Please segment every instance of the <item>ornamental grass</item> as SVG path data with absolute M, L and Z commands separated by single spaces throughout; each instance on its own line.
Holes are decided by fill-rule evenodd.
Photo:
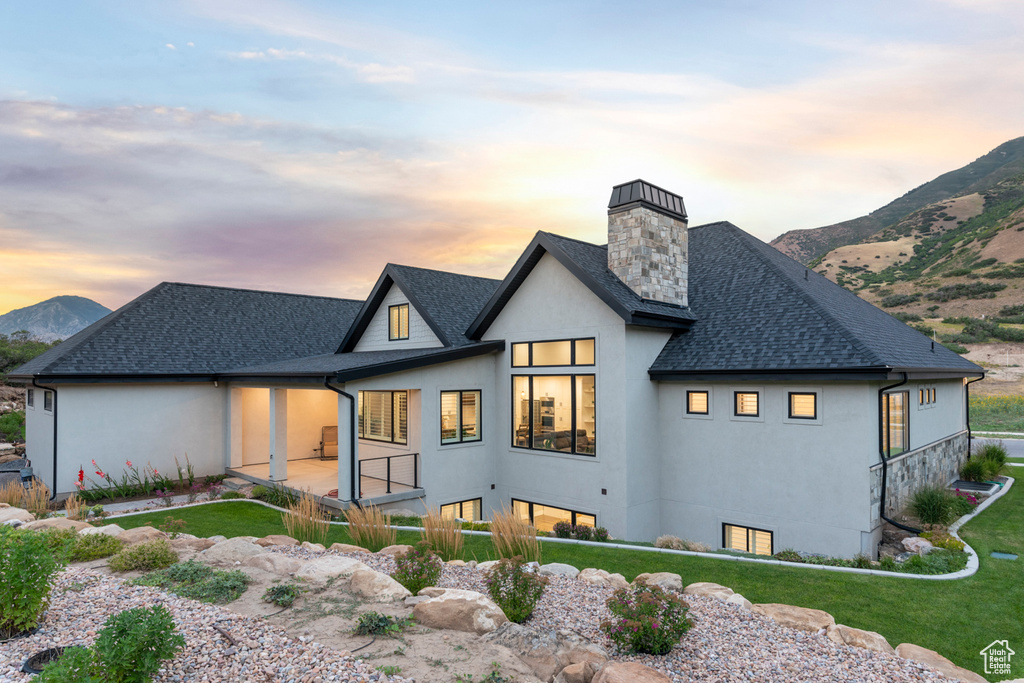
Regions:
M 446 562 L 451 560 L 462 559 L 464 540 L 461 523 L 453 516 L 447 519 L 442 516 L 438 508 L 432 506 L 422 519 L 423 529 L 421 533 L 423 539 L 430 544 L 431 549 Z
M 24 493 L 24 488 L 20 482 L 11 480 L 7 482 L 2 486 L 0 486 L 0 503 L 4 503 L 14 507 L 22 508 Z
M 537 529 L 524 521 L 512 510 L 505 504 L 501 511 L 493 516 L 491 524 L 492 543 L 499 559 L 511 559 L 518 556 L 523 558 L 525 562 L 540 562 L 541 556 L 541 549 L 537 536 Z
M 282 514 L 282 521 L 289 535 L 299 541 L 324 544 L 327 538 L 330 527 L 330 515 L 318 502 L 315 496 L 307 491 L 301 493 L 296 500 L 288 505 L 288 511 Z
M 64 507 L 67 519 L 85 521 L 87 518 L 90 508 L 77 494 L 73 493 L 64 501 Z
M 42 519 L 50 515 L 49 505 L 50 497 L 50 490 L 43 482 L 37 479 L 33 479 L 31 485 L 27 488 L 23 490 L 23 503 L 22 507 L 34 515 L 38 519 Z
M 396 544 L 397 530 L 391 526 L 391 514 L 382 512 L 377 506 L 369 505 L 362 507 L 353 504 L 346 512 L 346 520 L 349 525 L 348 531 L 355 544 L 374 552 Z

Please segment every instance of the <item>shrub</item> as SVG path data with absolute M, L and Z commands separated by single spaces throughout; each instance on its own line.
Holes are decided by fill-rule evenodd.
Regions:
M 220 494 L 220 499 L 224 500 L 239 499 L 246 497 L 240 492 L 233 490 L 228 490 Z
M 566 539 L 572 538 L 573 532 L 573 526 L 568 522 L 560 521 L 555 523 L 552 530 L 555 536 L 556 537 Z
M 920 298 L 920 294 L 915 294 L 911 295 L 905 294 L 895 294 L 882 298 L 880 304 L 882 308 L 889 308 L 907 305 L 917 302 Z
M 610 539 L 609 533 L 607 529 L 603 527 L 595 527 L 593 534 L 593 540 L 600 542 L 606 542 Z
M 414 595 L 424 588 L 430 586 L 436 586 L 441 576 L 442 570 L 442 564 L 440 558 L 432 552 L 430 543 L 426 541 L 421 541 L 407 553 L 395 557 L 396 569 L 390 576 L 406 588 Z
M 577 540 L 588 541 L 593 539 L 593 527 L 582 525 L 573 525 L 573 535 Z
M 65 554 L 54 552 L 48 544 L 46 534 L 24 531 L 18 531 L 6 526 L 0 526 L 0 577 L 4 577 L 0 584 L 0 640 L 34 628 L 48 605 L 53 578 L 66 564 Z
M 960 467 L 959 472 L 960 478 L 966 481 L 978 482 L 983 481 L 986 477 L 986 463 L 980 458 L 976 456 L 963 462 Z
M 267 587 L 262 597 L 263 601 L 282 607 L 290 607 L 301 594 L 303 590 L 301 587 L 295 584 L 278 584 Z
M 283 508 L 288 508 L 298 501 L 298 496 L 287 488 L 282 486 L 267 487 L 262 485 L 256 485 L 251 490 L 249 496 L 251 498 L 261 500 L 275 506 Z
M 131 546 L 122 550 L 111 558 L 108 565 L 112 571 L 121 572 L 137 570 L 148 571 L 163 569 L 177 562 L 179 556 L 170 546 L 166 540 L 160 539 Z
M 946 533 L 939 532 L 925 531 L 920 534 L 921 537 L 927 539 L 934 547 L 958 551 L 963 551 L 965 546 L 963 542 Z
M 158 672 L 163 660 L 172 658 L 185 645 L 185 640 L 176 630 L 172 616 L 165 607 L 159 605 L 152 608 L 132 608 L 111 616 L 99 632 L 93 648 L 96 662 L 102 673 L 102 680 L 106 683 L 147 683 Z
M 156 571 L 130 582 L 135 585 L 155 586 L 167 590 L 180 596 L 211 603 L 223 604 L 235 600 L 245 592 L 251 579 L 248 575 L 239 570 L 224 571 L 216 570 L 196 560 L 190 560 L 183 563 L 176 563 L 165 569 Z
M 75 562 L 85 562 L 108 557 L 117 553 L 123 549 L 124 543 L 116 537 L 103 534 L 91 534 L 77 537 L 71 550 L 70 561 Z
M 913 495 L 910 506 L 912 512 L 923 524 L 947 524 L 952 518 L 953 513 L 950 493 L 940 486 L 928 486 L 920 489 Z
M 282 514 L 282 521 L 289 535 L 300 542 L 307 542 L 324 544 L 330 529 L 330 514 L 323 509 L 315 497 L 307 491 L 302 493 L 295 502 L 288 506 L 288 511 Z
M 537 530 L 522 519 L 507 506 L 503 506 L 502 510 L 494 515 L 491 524 L 492 543 L 499 559 L 510 559 L 520 555 L 527 561 L 541 562 L 541 548 L 537 538 Z
M 668 654 L 693 624 L 686 616 L 689 606 L 681 596 L 667 592 L 660 588 L 640 581 L 629 588 L 617 590 L 606 604 L 614 619 L 600 623 L 600 628 L 620 651 L 661 655 Z
M 169 535 L 170 539 L 175 539 L 186 529 L 186 522 L 182 519 L 176 519 L 170 516 L 168 516 L 158 527 L 160 530 Z
M 464 537 L 462 533 L 462 524 L 453 516 L 447 519 L 443 518 L 437 508 L 430 508 L 422 519 L 423 526 L 421 536 L 442 560 L 448 561 L 462 558 L 463 553 Z
M 655 542 L 655 547 L 662 548 L 695 552 L 710 552 L 711 548 L 707 545 L 699 542 L 690 541 L 673 536 L 666 535 L 657 538 Z
M 525 568 L 521 556 L 509 559 L 502 559 L 487 575 L 485 582 L 492 599 L 503 611 L 508 619 L 516 623 L 521 623 L 530 617 L 547 584 L 547 579 Z
M 411 624 L 411 619 L 407 618 L 401 619 L 371 611 L 362 614 L 358 617 L 357 624 L 353 631 L 354 635 L 379 635 L 391 637 L 397 636 L 405 628 Z
M 372 505 L 361 507 L 354 505 L 346 511 L 345 516 L 349 526 L 349 533 L 355 544 L 374 552 L 378 551 L 396 543 L 397 531 L 392 527 L 390 514 L 383 513 L 380 509 Z
M 91 650 L 84 647 L 77 646 L 65 648 L 58 659 L 46 665 L 33 683 L 100 683 L 98 678 L 93 677 L 93 655 Z
M 984 463 L 985 472 L 986 478 L 993 478 L 999 474 L 1004 468 L 1008 455 L 1006 448 L 1001 441 L 988 441 L 978 449 L 976 457 Z
M 954 342 L 944 342 L 942 345 L 946 348 L 955 353 L 960 354 L 964 354 L 968 353 L 969 349 L 961 345 Z
M 804 558 L 799 553 L 799 552 L 793 549 L 784 549 L 775 553 L 773 557 L 777 560 L 791 562 L 803 562 Z
M 972 513 L 978 504 L 978 499 L 972 494 L 961 492 L 958 488 L 951 500 L 952 517 L 960 517 Z

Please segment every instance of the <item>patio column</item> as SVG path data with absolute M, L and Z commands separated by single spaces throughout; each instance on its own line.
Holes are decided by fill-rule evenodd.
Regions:
M 358 408 L 348 397 L 338 394 L 337 422 L 338 428 L 338 501 L 349 501 L 352 497 L 352 463 L 358 461 L 358 439 L 354 431 L 358 429 L 357 416 L 353 417 Z M 358 477 L 358 468 L 355 476 Z
M 227 393 L 228 397 L 228 412 L 227 455 L 226 467 L 237 468 L 243 466 L 243 407 L 242 388 L 230 388 Z
M 269 406 L 269 443 L 270 447 L 269 468 L 269 480 L 274 481 L 285 481 L 287 477 L 287 460 L 288 456 L 287 441 L 287 389 L 270 389 Z

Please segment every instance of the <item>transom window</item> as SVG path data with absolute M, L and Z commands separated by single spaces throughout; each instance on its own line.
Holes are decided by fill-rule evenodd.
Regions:
M 441 443 L 446 444 L 481 440 L 481 392 L 477 390 L 470 391 L 441 391 Z
M 409 339 L 409 304 L 401 304 L 389 306 L 389 341 L 398 340 L 405 340 Z
M 919 405 L 930 405 L 936 402 L 936 388 L 921 388 L 919 391 Z
M 909 391 L 886 393 L 883 398 L 883 450 L 887 457 L 892 457 L 909 449 Z
M 512 499 L 513 512 L 523 521 L 532 525 L 539 531 L 551 532 L 556 522 L 566 522 L 570 524 L 592 527 L 596 526 L 596 515 L 589 514 L 547 505 Z
M 512 367 L 590 366 L 595 364 L 595 338 L 590 338 L 577 339 L 514 343 L 512 347 Z
M 759 392 L 740 392 L 738 391 L 734 393 L 734 414 L 738 416 L 755 417 L 759 416 Z
M 476 499 L 467 500 L 444 505 L 440 506 L 440 514 L 443 519 L 451 519 L 458 518 L 470 521 L 478 521 L 482 520 L 482 498 L 474 498 Z
M 513 446 L 530 449 L 589 455 L 596 455 L 596 396 L 594 375 L 533 375 L 529 376 L 513 376 L 512 425 Z
M 407 407 L 408 403 L 406 391 L 359 391 L 358 399 L 359 405 L 359 438 L 402 444 L 407 444 Z
M 44 404 L 44 411 L 52 412 L 53 408 L 53 392 L 48 390 L 43 392 Z
M 709 391 L 687 391 L 687 404 L 686 413 L 691 414 L 705 415 L 709 414 Z
M 773 535 L 770 531 L 730 524 L 723 524 L 723 547 L 732 550 L 760 555 L 773 555 Z
M 817 394 L 811 393 L 789 392 L 789 418 L 794 419 L 800 419 L 817 420 Z

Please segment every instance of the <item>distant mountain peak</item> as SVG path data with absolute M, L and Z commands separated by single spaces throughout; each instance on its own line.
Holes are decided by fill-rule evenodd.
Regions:
M 104 317 L 112 311 L 108 308 L 88 298 L 71 295 L 61 295 L 27 307 L 13 310 L 0 316 L 0 334 L 11 334 L 25 329 L 34 337 L 47 342 L 67 338 Z

